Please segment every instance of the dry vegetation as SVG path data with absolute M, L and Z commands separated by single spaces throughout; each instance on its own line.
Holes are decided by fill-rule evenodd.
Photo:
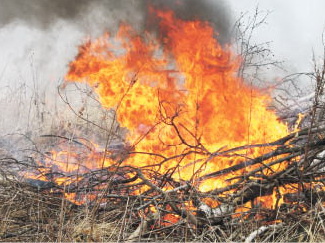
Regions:
M 324 182 L 325 172 L 324 168 L 325 132 L 323 95 L 325 63 L 319 67 L 315 66 L 314 72 L 308 75 L 316 82 L 312 105 L 300 104 L 304 118 L 299 124 L 299 132 L 295 132 L 279 140 L 263 144 L 247 146 L 277 146 L 272 152 L 224 170 L 216 171 L 190 182 L 172 180 L 172 173 L 160 174 L 152 167 L 140 168 L 129 166 L 120 166 L 123 156 L 116 156 L 116 164 L 109 167 L 82 173 L 84 179 L 67 187 L 50 182 L 44 183 L 38 180 L 26 180 L 19 172 L 39 169 L 39 165 L 34 161 L 46 158 L 51 147 L 64 143 L 81 150 L 92 149 L 87 139 L 106 144 L 123 141 L 125 132 L 116 124 L 113 111 L 103 110 L 91 91 L 87 88 L 75 85 L 73 90 L 66 93 L 59 89 L 61 101 L 70 112 L 68 117 L 56 110 L 48 112 L 42 106 L 41 97 L 34 94 L 35 102 L 31 112 L 38 115 L 41 120 L 38 124 L 39 131 L 34 134 L 15 135 L 15 141 L 26 149 L 14 154 L 4 149 L 0 153 L 0 240 L 5 241 L 165 241 L 171 242 L 190 241 L 196 242 L 269 241 L 309 241 L 316 242 L 325 241 L 325 191 L 320 187 Z M 254 164 L 261 164 L 258 168 L 241 177 L 239 181 L 228 187 L 220 188 L 208 193 L 197 192 L 196 182 L 233 172 Z M 269 195 L 280 186 L 288 186 L 293 183 L 298 185 L 298 193 L 283 195 L 278 194 L 286 199 L 284 203 L 272 209 L 266 209 L 257 204 L 244 213 L 235 212 L 235 208 L 262 196 Z M 245 39 L 243 49 L 246 64 L 255 69 L 255 77 L 265 64 L 257 64 L 251 57 L 265 53 L 267 49 L 256 47 L 249 48 L 249 40 Z M 283 109 L 278 111 L 286 122 L 293 128 L 298 117 L 296 106 L 285 105 L 283 100 L 277 106 Z M 98 196 L 81 205 L 75 204 L 65 198 L 63 194 L 75 192 L 81 195 L 93 194 Z M 211 157 L 222 156 L 233 156 L 233 152 L 242 150 L 248 147 L 240 147 L 225 151 L 210 154 Z M 265 174 L 266 169 L 272 171 L 271 166 L 287 161 L 289 165 L 282 170 Z M 256 21 L 257 14 L 252 26 L 246 28 L 251 36 L 251 30 L 264 21 Z M 208 199 L 216 200 L 222 203 L 216 206 L 209 206 L 205 203 Z M 78 101 L 72 101 L 68 96 L 75 97 L 73 92 L 77 92 L 82 99 Z M 189 147 L 189 151 L 197 152 L 202 149 L 200 144 L 196 147 Z M 135 196 L 134 192 L 145 185 L 147 189 Z M 123 153 L 132 153 L 132 149 L 124 148 Z M 267 160 L 279 155 L 284 156 L 272 161 Z M 246 76 L 243 67 L 238 75 Z M 195 206 L 195 210 L 186 207 L 189 203 Z M 170 187 L 167 191 L 163 189 L 166 184 Z M 232 189 L 236 189 L 234 194 L 228 194 Z M 56 177 L 55 173 L 46 175 Z M 268 62 L 273 65 L 278 63 Z
M 299 145 L 295 145 L 283 153 L 289 154 L 286 159 L 296 158 L 298 150 L 301 158 L 298 162 L 294 161 L 287 169 L 276 173 L 269 177 L 259 181 L 245 177 L 241 182 L 236 184 L 236 195 L 223 196 L 222 191 L 230 188 L 219 188 L 219 192 L 201 193 L 195 190 L 194 186 L 190 184 L 181 184 L 164 175 L 158 174 L 149 168 L 141 170 L 137 168 L 121 166 L 114 169 L 93 171 L 87 175 L 83 174 L 86 181 L 80 181 L 78 185 L 59 186 L 51 182 L 46 183 L 36 180 L 22 180 L 18 178 L 16 172 L 10 173 L 14 167 L 19 170 L 29 170 L 33 161 L 18 161 L 12 158 L 1 158 L 1 164 L 2 174 L 0 195 L 2 220 L 0 225 L 1 233 L 1 239 L 5 241 L 187 241 L 202 241 L 206 242 L 225 241 L 315 241 L 324 241 L 325 226 L 323 221 L 325 216 L 324 200 L 325 192 L 314 187 L 311 191 L 307 186 L 316 181 L 323 182 L 323 171 L 324 161 L 321 154 L 324 149 L 324 139 L 309 143 L 308 161 L 314 162 L 305 167 L 305 142 Z M 284 204 L 271 210 L 261 207 L 257 204 L 250 210 L 232 217 L 235 213 L 233 208 L 257 197 L 269 194 L 271 189 L 291 182 L 295 182 L 304 187 L 299 193 L 283 195 L 286 199 Z M 99 197 L 82 205 L 76 205 L 63 197 L 63 193 L 77 191 L 81 194 L 95 192 L 100 193 Z M 221 200 L 223 204 L 214 208 L 202 203 L 207 198 Z M 133 195 L 132 191 L 143 185 L 147 185 L 149 189 L 139 195 Z M 309 137 L 307 128 L 299 133 L 298 138 L 305 140 Z M 198 208 L 194 211 L 187 209 L 184 205 L 190 201 Z M 162 191 L 163 183 L 169 183 L 174 188 L 167 191 Z M 136 173 L 134 178 L 122 178 L 130 172 Z M 317 133 L 313 131 L 313 136 L 323 134 L 323 129 L 317 129 Z M 137 185 L 131 184 L 136 178 L 141 180 Z M 165 218 L 171 214 L 178 220 L 173 221 L 171 217 Z M 103 184 L 105 188 L 97 189 L 98 184 Z M 215 172 L 212 176 L 222 172 Z M 148 175 L 152 178 L 157 178 L 149 180 Z M 152 208 L 156 209 L 155 213 Z
M 34 160 L 48 156 L 44 151 L 59 144 L 66 143 L 79 149 L 90 149 L 86 139 L 81 139 L 66 132 L 69 128 L 57 130 L 55 135 L 46 135 L 39 139 L 31 139 L 33 145 L 28 152 L 29 156 L 19 160 L 3 153 L 0 159 L 1 165 L 0 209 L 1 213 L 0 236 L 3 241 L 201 241 L 209 242 L 222 241 L 316 241 L 324 241 L 325 227 L 324 223 L 325 211 L 324 203 L 325 193 L 322 188 L 324 180 L 324 165 L 325 129 L 323 120 L 322 87 L 324 87 L 324 71 L 323 66 L 319 69 L 315 69 L 316 93 L 313 106 L 309 108 L 300 124 L 300 131 L 268 144 L 248 146 L 262 146 L 279 145 L 272 152 L 221 171 L 216 171 L 195 180 L 217 177 L 241 169 L 246 166 L 258 163 L 261 165 L 229 187 L 220 188 L 208 193 L 202 193 L 196 190 L 195 182 L 178 182 L 173 180 L 170 174 L 160 174 L 150 167 L 140 169 L 129 166 L 119 166 L 121 157 L 117 157 L 116 164 L 110 167 L 82 173 L 84 179 L 67 187 L 50 182 L 44 184 L 42 181 L 22 178 L 18 172 L 40 168 Z M 275 188 L 292 184 L 297 183 L 299 188 L 298 192 L 279 196 L 285 197 L 285 203 L 272 209 L 266 209 L 257 203 L 249 210 L 241 214 L 235 213 L 235 208 L 261 196 L 270 195 Z M 67 192 L 76 192 L 82 195 L 92 193 L 98 195 L 96 199 L 87 201 L 83 206 L 72 203 L 63 196 Z M 103 127 L 81 117 L 79 112 L 74 112 L 79 118 L 78 130 L 88 131 L 105 130 Z M 263 173 L 273 165 L 288 160 L 288 166 L 284 169 L 267 175 Z M 233 151 L 241 151 L 243 146 L 211 155 L 212 156 L 232 156 Z M 117 125 L 113 122 L 108 125 L 114 130 L 113 137 L 117 140 L 116 133 L 123 137 Z M 223 204 L 208 207 L 205 203 L 207 199 L 217 200 Z M 132 192 L 146 185 L 148 189 L 137 195 Z M 196 210 L 190 210 L 185 206 L 190 202 L 195 206 Z M 277 155 L 285 155 L 276 160 L 267 160 Z M 287 121 L 294 126 L 294 120 L 291 116 Z M 236 193 L 232 194 L 226 193 L 234 188 Z M 162 190 L 167 183 L 171 189 Z M 188 148 L 197 151 L 201 148 Z M 56 177 L 55 173 L 46 175 Z M 133 153 L 130 149 L 126 153 Z M 137 179 L 137 184 L 132 183 Z

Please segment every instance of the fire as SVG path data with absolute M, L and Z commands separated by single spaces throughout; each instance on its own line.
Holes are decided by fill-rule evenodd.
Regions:
M 115 108 L 118 122 L 129 131 L 126 139 L 133 149 L 129 157 L 123 161 L 123 165 L 131 165 L 135 167 L 150 167 L 163 174 L 168 173 L 175 180 L 195 181 L 197 177 L 235 165 L 249 158 L 254 158 L 271 150 L 271 147 L 249 147 L 233 153 L 231 159 L 226 156 L 212 156 L 214 153 L 245 145 L 266 143 L 282 137 L 288 133 L 286 125 L 279 121 L 274 111 L 267 108 L 272 99 L 269 95 L 246 83 L 236 75 L 241 60 L 233 52 L 230 46 L 222 46 L 218 43 L 215 32 L 208 22 L 203 22 L 198 20 L 186 21 L 175 18 L 173 12 L 150 9 L 151 13 L 156 15 L 159 20 L 160 36 L 149 33 L 139 34 L 129 25 L 123 24 L 116 35 L 106 34 L 94 41 L 89 40 L 79 48 L 79 53 L 75 60 L 71 62 L 65 80 L 73 82 L 85 82 L 95 89 L 103 108 Z M 203 181 L 197 184 L 200 191 L 208 191 L 229 185 L 229 181 L 224 180 L 239 174 L 228 175 Z M 103 164 L 102 159 L 95 156 L 86 160 L 93 160 L 98 167 Z M 241 175 L 257 167 L 251 166 L 240 171 Z M 60 166 L 63 171 L 70 171 L 74 168 Z M 105 166 L 109 166 L 113 161 L 105 159 Z
M 116 36 L 105 35 L 95 41 L 90 41 L 80 47 L 76 60 L 70 63 L 70 69 L 65 79 L 77 82 L 86 82 L 95 89 L 103 106 L 116 109 L 118 122 L 130 131 L 127 140 L 135 147 L 135 151 L 161 155 L 168 158 L 186 151 L 191 146 L 201 150 L 202 156 L 189 154 L 183 158 L 170 159 L 160 167 L 161 173 L 177 166 L 179 171 L 173 175 L 174 178 L 189 180 L 200 170 L 200 174 L 219 170 L 235 164 L 243 160 L 241 156 L 252 158 L 266 152 L 268 148 L 248 149 L 236 159 L 215 158 L 205 164 L 202 158 L 206 158 L 206 151 L 215 152 L 221 148 L 225 149 L 250 144 L 266 143 L 281 137 L 287 133 L 287 128 L 267 106 L 271 101 L 270 96 L 247 84 L 240 78 L 236 76 L 240 61 L 232 52 L 230 47 L 222 47 L 215 38 L 214 30 L 207 22 L 195 21 L 185 21 L 176 19 L 171 11 L 150 10 L 155 12 L 160 21 L 160 29 L 163 36 L 156 38 L 147 33 L 143 36 L 138 35 L 130 26 L 122 25 Z M 140 167 L 161 163 L 161 158 L 136 153 L 123 163 Z M 207 191 L 223 185 L 223 180 L 201 184 L 201 190 Z

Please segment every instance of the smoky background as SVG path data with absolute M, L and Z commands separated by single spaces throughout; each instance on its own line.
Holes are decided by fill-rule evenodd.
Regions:
M 158 22 L 154 21 L 148 14 L 148 5 L 161 9 L 172 9 L 178 18 L 187 19 L 198 19 L 211 22 L 218 33 L 218 37 L 222 43 L 229 42 L 231 29 L 231 16 L 229 7 L 224 1 L 194 0 L 95 0 L 91 1 L 87 0 L 0 0 L 0 47 L 2 51 L 0 62 L 0 108 L 2 112 L 2 118 L 0 124 L 0 134 L 16 133 L 39 134 L 50 131 L 66 124 L 74 124 L 76 119 L 75 114 L 71 112 L 58 94 L 58 87 L 64 82 L 63 78 L 67 71 L 69 62 L 73 60 L 78 51 L 77 47 L 87 38 L 94 38 L 101 35 L 106 31 L 114 33 L 121 22 L 130 24 L 139 31 L 147 31 L 156 32 Z M 81 109 L 95 119 L 102 117 L 106 118 L 107 114 L 99 112 L 98 103 L 87 100 L 81 93 L 92 92 L 80 84 L 71 85 L 60 92 L 69 93 L 69 102 L 78 113 Z M 81 129 L 76 127 L 75 131 Z
M 231 36 L 231 12 L 229 7 L 224 1 L 204 0 L 118 0 L 4 0 L 0 0 L 0 108 L 1 112 L 0 129 L 0 148 L 16 157 L 23 157 L 25 148 L 33 148 L 38 151 L 34 144 L 41 145 L 43 152 L 49 139 L 47 135 L 55 134 L 69 138 L 81 137 L 90 139 L 97 143 L 102 143 L 112 130 L 113 110 L 103 110 L 96 96 L 88 86 L 79 83 L 64 85 L 64 76 L 68 69 L 69 62 L 73 60 L 77 54 L 79 45 L 89 38 L 96 38 L 106 32 L 115 33 L 121 23 L 128 23 L 139 32 L 150 31 L 155 35 L 158 22 L 148 14 L 148 5 L 161 9 L 172 9 L 178 17 L 186 20 L 198 19 L 210 22 L 218 33 L 219 40 L 223 43 L 229 43 Z M 120 133 L 124 132 L 115 124 L 114 131 Z
M 110 126 L 109 118 L 115 115 L 110 111 L 103 111 L 88 87 L 80 84 L 71 84 L 64 89 L 60 88 L 64 82 L 64 76 L 68 69 L 69 62 L 74 59 L 78 51 L 77 47 L 84 42 L 87 37 L 94 38 L 100 36 L 106 31 L 115 32 L 122 21 L 130 24 L 139 31 L 150 31 L 155 34 L 158 22 L 148 14 L 148 3 L 159 9 L 172 9 L 178 17 L 186 20 L 197 19 L 210 22 L 218 33 L 217 38 L 224 45 L 237 41 L 234 29 L 237 20 L 243 16 L 243 28 L 251 21 L 257 5 L 260 10 L 271 8 L 270 17 L 272 21 L 266 20 L 265 25 L 254 33 L 250 44 L 270 42 L 270 50 L 275 50 L 275 60 L 281 61 L 287 57 L 288 64 L 281 71 L 271 68 L 264 72 L 260 80 L 266 80 L 270 83 L 275 82 L 287 73 L 308 70 L 311 65 L 312 46 L 308 46 L 307 50 L 301 54 L 300 46 L 307 43 L 298 38 L 296 33 L 303 33 L 299 28 L 295 29 L 289 27 L 299 25 L 298 19 L 288 19 L 292 14 L 291 9 L 295 16 L 300 12 L 296 9 L 304 8 L 302 0 L 281 3 L 280 1 L 228 0 L 91 0 L 0 0 L 0 108 L 1 112 L 0 129 L 0 136 L 3 141 L 7 141 L 8 134 L 21 134 L 36 137 L 42 134 L 68 132 L 75 135 L 82 131 L 94 135 L 100 141 L 100 135 L 106 136 L 101 129 L 88 124 L 86 119 L 98 122 L 100 126 L 106 128 Z M 318 28 L 306 30 L 307 25 L 303 27 L 309 36 L 315 35 L 322 36 Z M 256 76 L 253 71 L 247 81 L 253 83 Z M 81 113 L 86 120 L 78 118 Z M 281 29 L 279 34 L 277 27 L 285 26 Z M 273 38 L 281 42 L 272 43 Z M 272 10 L 276 18 L 272 19 Z M 89 100 L 89 94 L 94 98 Z

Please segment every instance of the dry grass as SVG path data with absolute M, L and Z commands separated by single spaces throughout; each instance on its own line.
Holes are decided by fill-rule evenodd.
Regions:
M 325 241 L 325 209 L 323 203 L 318 202 L 307 212 L 296 210 L 288 205 L 280 208 L 277 216 L 278 222 L 267 222 L 245 217 L 239 218 L 225 218 L 222 222 L 215 224 L 211 222 L 202 228 L 191 225 L 185 218 L 167 226 L 161 226 L 161 218 L 148 215 L 135 214 L 134 207 L 136 202 L 131 198 L 123 203 L 117 202 L 113 199 L 106 204 L 101 206 L 98 210 L 94 211 L 94 204 L 79 206 L 72 204 L 60 195 L 38 190 L 30 185 L 11 179 L 2 178 L 0 186 L 0 213 L 1 217 L 0 228 L 0 241 L 76 241 L 80 242 L 89 241 L 103 242 L 128 241 L 137 241 L 150 242 L 154 241 L 171 242 L 191 241 L 196 242 L 222 242 L 245 241 L 254 231 L 264 229 L 254 237 L 252 241 L 265 242 L 299 242 L 297 241 L 321 242 Z M 145 220 L 149 224 L 148 228 L 131 240 L 130 237 Z
M 0 213 L 1 217 L 0 228 L 0 241 L 41 241 L 46 242 L 53 241 L 82 242 L 86 241 L 107 242 L 123 241 L 164 242 L 180 242 L 184 241 L 203 242 L 218 242 L 249 241 L 268 242 L 272 241 L 283 242 L 296 242 L 301 241 L 320 242 L 325 241 L 325 208 L 322 202 L 313 203 L 307 211 L 299 210 L 293 205 L 284 205 L 279 208 L 276 217 L 269 220 L 259 220 L 254 217 L 247 217 L 244 213 L 241 217 L 233 218 L 229 216 L 218 222 L 209 222 L 201 226 L 194 225 L 186 216 L 174 223 L 164 224 L 161 215 L 148 212 L 145 214 L 136 210 L 139 206 L 140 198 L 132 197 L 122 200 L 111 198 L 104 204 L 97 207 L 93 202 L 79 206 L 72 203 L 64 198 L 62 192 L 53 193 L 49 190 L 42 190 L 16 178 L 16 170 L 23 170 L 26 163 L 30 165 L 30 161 L 21 162 L 6 156 L 0 157 Z M 62 98 L 72 113 L 68 116 L 55 110 L 52 114 L 42 116 L 43 124 L 37 123 L 44 127 L 32 135 L 39 138 L 38 144 L 52 146 L 39 139 L 40 132 L 52 131 L 48 133 L 66 137 L 66 131 L 74 135 L 68 138 L 82 137 L 93 138 L 89 134 L 95 135 L 98 140 L 105 141 L 111 135 L 112 127 L 112 113 L 106 110 L 102 110 L 95 99 L 94 105 L 90 106 L 86 99 L 90 99 L 89 92 L 85 92 L 85 100 L 76 102 L 78 105 L 74 104 L 64 94 Z M 318 87 L 324 85 L 322 75 L 315 76 L 321 77 Z M 258 212 L 264 216 L 272 213 L 265 211 Z M 314 107 L 318 107 L 319 103 L 315 101 Z M 100 112 L 96 112 L 95 105 Z M 313 117 L 317 116 L 315 110 Z M 34 149 L 33 152 L 41 152 Z M 32 119 L 29 123 L 33 123 Z
M 0 239 L 4 241 L 85 241 L 96 241 L 101 242 L 112 241 L 116 241 L 120 238 L 123 239 L 124 232 L 120 232 L 122 221 L 120 216 L 123 215 L 123 208 L 118 208 L 102 210 L 92 219 L 90 212 L 90 207 L 84 206 L 77 206 L 64 199 L 59 195 L 50 195 L 34 188 L 26 184 L 2 179 L 0 187 L 0 212 L 1 216 L 0 231 Z

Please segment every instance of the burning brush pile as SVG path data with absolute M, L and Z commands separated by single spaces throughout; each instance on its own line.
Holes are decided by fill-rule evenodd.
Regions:
M 36 158 L 20 161 L 6 157 L 1 159 L 3 166 L 18 168 L 13 174 L 3 171 L 1 182 L 1 238 L 5 240 L 62 241 L 88 240 L 101 241 L 254 241 L 273 241 L 324 240 L 324 202 L 325 197 L 324 172 L 325 127 L 318 117 L 316 106 L 293 126 L 278 117 L 268 106 L 272 101 L 269 95 L 250 85 L 236 75 L 241 61 L 233 52 L 230 46 L 222 46 L 218 43 L 215 32 L 208 22 L 178 20 L 171 11 L 162 11 L 151 8 L 150 12 L 158 18 L 160 31 L 156 36 L 151 33 L 140 35 L 128 25 L 122 25 L 115 36 L 107 34 L 80 46 L 76 59 L 70 63 L 65 82 L 85 82 L 94 90 L 103 108 L 114 110 L 113 122 L 106 141 L 101 145 L 82 139 L 50 135 L 58 143 L 49 151 L 45 151 Z M 125 136 L 116 129 L 117 124 L 128 131 Z

